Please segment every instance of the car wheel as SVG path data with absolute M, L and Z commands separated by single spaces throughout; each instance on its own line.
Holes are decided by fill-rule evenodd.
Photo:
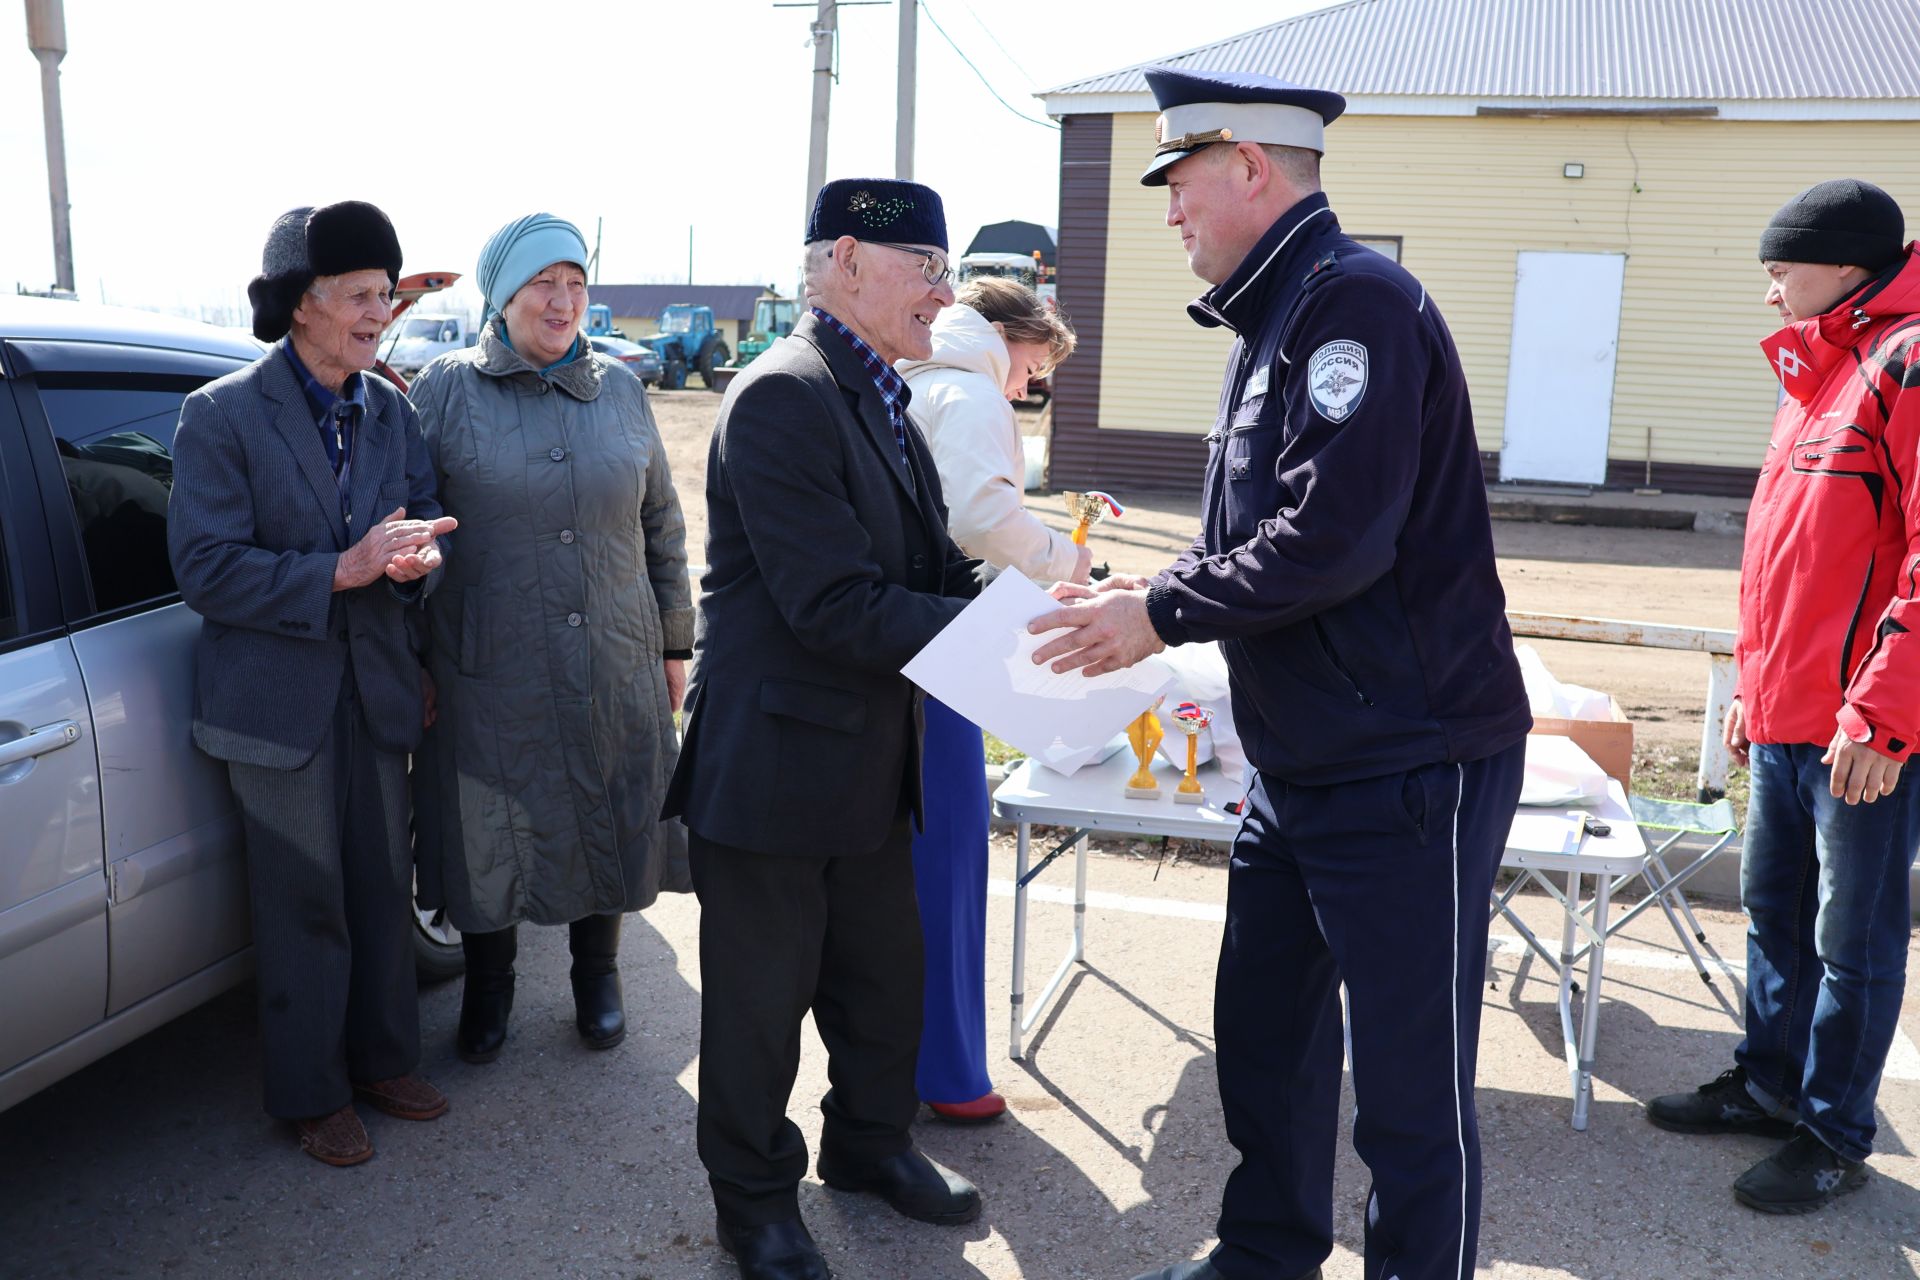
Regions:
M 448 922 L 444 909 L 427 910 L 413 904 L 414 930 L 413 934 L 417 982 L 424 984 L 434 984 L 447 981 L 462 974 L 465 969 L 465 960 L 459 932 Z

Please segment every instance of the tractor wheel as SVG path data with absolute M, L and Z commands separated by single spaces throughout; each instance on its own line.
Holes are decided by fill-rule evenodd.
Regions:
M 718 390 L 718 379 L 715 370 L 727 364 L 730 358 L 729 350 L 723 341 L 716 340 L 708 346 L 701 356 L 699 368 L 704 385 L 711 390 Z
M 676 353 L 669 356 L 663 368 L 662 385 L 669 390 L 679 390 L 685 388 L 686 378 L 686 367 L 681 357 Z

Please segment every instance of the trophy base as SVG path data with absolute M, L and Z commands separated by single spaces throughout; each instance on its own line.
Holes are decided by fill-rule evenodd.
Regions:
M 1181 790 L 1176 790 L 1173 797 L 1176 803 L 1193 804 L 1203 804 L 1207 800 L 1204 791 L 1189 792 Z
M 1156 799 L 1160 796 L 1161 792 L 1158 785 L 1143 787 L 1137 787 L 1130 784 L 1125 787 L 1124 793 L 1127 798 Z

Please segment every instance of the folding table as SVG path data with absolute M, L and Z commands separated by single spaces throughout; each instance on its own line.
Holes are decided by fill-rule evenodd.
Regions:
M 992 795 L 995 815 L 1016 825 L 1017 844 L 1011 996 L 1010 1058 L 1024 1058 L 1023 1040 L 1065 980 L 1073 964 L 1083 959 L 1089 834 L 1094 831 L 1231 841 L 1241 820 L 1223 807 L 1242 800 L 1247 784 L 1227 779 L 1212 762 L 1196 770 L 1207 800 L 1198 804 L 1176 803 L 1172 795 L 1184 772 L 1157 756 L 1152 769 L 1161 787 L 1155 799 L 1126 798 L 1124 786 L 1138 764 L 1133 754 L 1123 750 L 1103 763 L 1085 766 L 1069 777 L 1026 759 L 1012 768 Z M 1076 852 L 1073 935 L 1065 956 L 1029 1010 L 1024 1008 L 1028 885 L 1069 848 Z M 1031 866 L 1031 828 L 1034 823 L 1072 828 L 1071 833 Z
M 1070 778 L 1026 760 L 1015 765 L 992 795 L 996 815 L 1017 828 L 1009 1057 L 1024 1058 L 1024 1039 L 1064 983 L 1073 965 L 1084 959 L 1089 834 L 1095 831 L 1231 842 L 1241 821 L 1224 806 L 1242 800 L 1246 784 L 1226 779 L 1212 763 L 1197 772 L 1208 799 L 1201 805 L 1176 804 L 1171 796 L 1182 772 L 1156 758 L 1154 769 L 1162 794 L 1153 800 L 1128 799 L 1122 792 L 1136 760 L 1124 751 L 1101 764 L 1084 767 Z M 1607 799 L 1583 810 L 1612 829 L 1606 837 L 1584 834 L 1571 854 L 1544 854 L 1508 847 L 1501 864 L 1524 872 L 1505 892 L 1493 895 L 1492 910 L 1506 917 L 1560 978 L 1558 1002 L 1573 1099 L 1573 1128 L 1587 1128 L 1606 942 L 1613 929 L 1607 914 L 1615 878 L 1644 870 L 1648 854 L 1619 783 L 1610 782 Z M 1075 855 L 1074 923 L 1068 951 L 1029 1008 L 1025 980 L 1029 884 L 1070 849 Z M 1559 955 L 1549 950 L 1511 910 L 1511 901 L 1527 880 L 1538 882 L 1563 907 L 1563 936 Z M 1034 823 L 1067 827 L 1070 832 L 1035 862 L 1030 840 Z M 1572 1016 L 1573 968 L 1584 957 L 1589 967 L 1579 1026 Z M 1596 881 L 1591 903 L 1583 903 L 1583 884 L 1589 875 Z M 1574 810 L 1528 809 L 1531 813 L 1571 815 Z
M 1580 1132 L 1587 1129 L 1606 942 L 1618 926 L 1608 920 L 1612 887 L 1619 879 L 1643 872 L 1649 856 L 1620 783 L 1609 778 L 1606 800 L 1577 808 L 1528 808 L 1527 813 L 1581 818 L 1586 814 L 1611 829 L 1604 837 L 1584 831 L 1572 853 L 1545 853 L 1507 847 L 1501 865 L 1522 871 L 1506 889 L 1494 893 L 1491 907 L 1495 918 L 1504 915 L 1524 940 L 1559 976 L 1558 1007 L 1573 1098 L 1572 1127 Z M 1510 903 L 1528 881 L 1538 884 L 1563 907 L 1562 943 L 1557 957 L 1515 914 Z M 1571 1008 L 1574 966 L 1582 956 L 1587 960 L 1587 979 L 1580 1022 L 1576 1030 Z M 1591 903 L 1582 904 L 1582 883 L 1587 876 L 1594 876 L 1595 888 Z M 1563 876 L 1564 890 L 1549 876 Z M 1584 934 L 1584 946 L 1575 943 Z

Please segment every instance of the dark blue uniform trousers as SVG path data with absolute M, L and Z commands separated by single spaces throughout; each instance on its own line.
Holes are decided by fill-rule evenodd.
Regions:
M 1225 1189 L 1214 1267 L 1233 1280 L 1289 1280 L 1312 1272 L 1331 1252 L 1333 1174 L 1343 1055 L 1340 985 L 1346 984 L 1356 1108 L 1353 1144 L 1374 1178 L 1366 1213 L 1365 1280 L 1469 1280 L 1475 1267 L 1482 1176 L 1473 1094 L 1492 882 L 1517 804 L 1524 766 L 1524 743 L 1466 765 L 1442 764 L 1339 785 L 1308 787 L 1259 774 L 1233 850 L 1215 1009 L 1218 1073 L 1228 1138 L 1243 1156 Z

